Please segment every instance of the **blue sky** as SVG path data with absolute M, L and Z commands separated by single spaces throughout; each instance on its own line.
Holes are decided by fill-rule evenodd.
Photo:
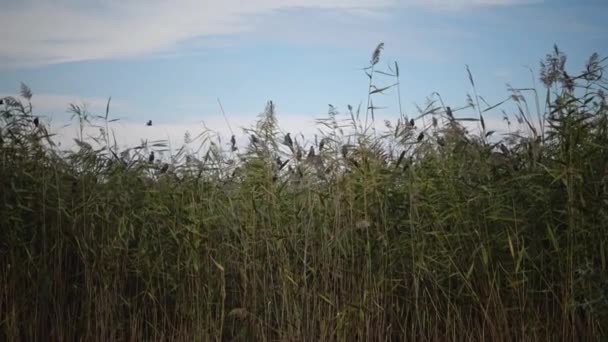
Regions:
M 186 129 L 193 130 L 204 120 L 213 129 L 226 130 L 217 102 L 220 98 L 234 130 L 239 126 L 248 126 L 269 100 L 276 102 L 279 120 L 290 130 L 303 130 L 316 118 L 325 114 L 330 103 L 343 110 L 350 104 L 354 106 L 366 101 L 367 80 L 360 68 L 369 63 L 371 52 L 380 41 L 386 44 L 379 67 L 397 60 L 400 66 L 402 98 L 406 114 L 414 115 L 414 103 L 423 104 L 427 96 L 436 90 L 453 107 L 464 105 L 467 92 L 471 91 L 465 68 L 467 63 L 473 73 L 479 93 L 491 102 L 497 102 L 507 96 L 505 84 L 509 83 L 516 87 L 530 87 L 533 81 L 525 64 L 538 71 L 539 62 L 555 43 L 569 56 L 569 68 L 578 71 L 593 52 L 608 56 L 608 25 L 603 18 L 608 11 L 608 1 L 486 0 L 264 0 L 235 1 L 180 0 L 172 1 L 21 0 L 6 2 L 0 15 L 3 29 L 0 51 L 0 95 L 16 94 L 21 80 L 34 90 L 33 106 L 39 115 L 58 124 L 67 118 L 66 109 L 70 102 L 86 103 L 92 112 L 100 113 L 108 96 L 112 96 L 112 116 L 122 118 L 124 135 L 151 135 L 141 124 L 151 118 L 155 123 L 155 134 L 181 136 Z M 378 97 L 376 104 L 389 107 L 381 113 L 382 118 L 394 118 L 398 111 L 396 93 Z M 378 80 L 382 84 L 389 84 L 391 80 Z

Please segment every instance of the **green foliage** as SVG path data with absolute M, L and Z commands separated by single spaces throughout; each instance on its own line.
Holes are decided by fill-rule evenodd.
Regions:
M 572 76 L 564 71 L 566 56 L 557 49 L 543 62 L 541 76 L 548 93 L 546 114 L 538 113 L 540 127 L 532 123 L 521 90 L 512 89 L 521 130 L 498 139 L 485 127 L 477 89 L 469 107 L 458 110 L 431 102 L 414 121 L 400 114 L 396 123 L 385 122 L 386 131 L 379 134 L 351 108 L 344 117 L 332 106 L 328 118 L 318 120 L 321 136 L 311 142 L 298 135 L 286 138 L 279 128 L 273 102 L 269 102 L 255 129 L 246 132 L 251 138 L 247 148 L 237 152 L 233 144 L 225 149 L 206 132 L 195 138 L 208 148 L 203 157 L 182 148 L 168 163 L 148 159 L 151 151 L 164 152 L 165 143 L 153 142 L 122 151 L 112 144 L 107 124 L 98 138 L 87 142 L 80 133 L 77 151 L 61 151 L 31 111 L 32 90 L 22 84 L 21 92 L 27 104 L 15 98 L 2 98 L 0 123 L 0 340 L 279 340 L 302 341 L 405 340 L 596 340 L 605 340 L 608 335 L 608 116 L 602 60 L 594 54 L 582 75 Z M 371 84 L 383 45 L 377 46 L 370 63 L 368 109 L 374 119 L 372 96 L 389 88 Z M 78 106 L 70 107 L 82 130 L 94 117 Z M 461 123 L 468 120 L 481 121 L 481 134 L 468 133 Z M 456 114 L 473 107 L 472 120 Z M 399 78 L 397 64 L 388 77 Z M 109 122 L 107 111 L 100 119 Z

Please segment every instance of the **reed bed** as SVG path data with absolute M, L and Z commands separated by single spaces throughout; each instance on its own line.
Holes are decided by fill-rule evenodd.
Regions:
M 109 124 L 110 101 L 106 113 L 96 118 L 75 105 L 70 107 L 80 126 L 99 125 L 100 137 L 79 137 L 77 150 L 62 152 L 42 121 L 31 111 L 32 91 L 23 84 L 20 98 L 3 98 L 0 110 L 0 341 L 97 341 L 181 340 L 196 341 L 600 341 L 608 339 L 608 112 L 605 94 L 604 60 L 594 54 L 580 74 L 565 72 L 565 55 L 556 48 L 541 63 L 540 89 L 511 89 L 504 118 L 514 122 L 511 131 L 503 135 L 486 129 L 484 120 L 501 106 L 486 105 L 477 92 L 472 74 L 468 73 L 475 94 L 464 108 L 448 107 L 437 93 L 421 112 L 407 116 L 400 109 L 396 119 L 379 127 L 374 97 L 399 84 L 399 65 L 380 72 L 378 65 L 383 45 L 374 51 L 370 62 L 368 107 L 343 111 L 331 107 L 326 118 L 318 119 L 319 135 L 310 138 L 282 132 L 273 102 L 268 102 L 255 127 L 245 133 L 250 143 L 238 147 L 235 139 L 219 141 L 209 131 L 191 139 L 205 147 L 197 153 L 185 148 L 166 158 L 166 143 L 156 142 L 121 150 L 114 142 Z M 379 86 L 380 78 L 396 80 L 391 86 Z M 465 123 L 478 123 L 479 130 L 466 129 Z

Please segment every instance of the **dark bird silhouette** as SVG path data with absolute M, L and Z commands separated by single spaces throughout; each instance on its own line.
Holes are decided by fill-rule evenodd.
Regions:
M 0 99 L 0 105 L 3 105 L 4 104 L 4 100 L 2 99 Z
M 167 172 L 168 168 L 169 168 L 169 164 L 167 163 L 165 163 L 160 170 L 161 175 L 162 174 L 166 172 Z
M 33 122 L 36 127 L 38 127 L 39 123 L 39 118 L 37 117 L 35 117 L 33 121 Z
M 149 156 L 148 160 L 150 163 L 154 162 L 155 158 L 154 151 L 152 151 Z
M 437 140 L 438 145 L 440 145 L 442 147 L 446 146 L 445 145 L 445 139 L 442 137 L 438 137 Z
M 315 151 L 313 146 L 311 146 L 309 152 L 307 156 L 307 159 L 311 159 L 315 157 Z
M 258 143 L 258 138 L 253 134 L 252 133 L 250 137 L 251 143 L 256 144 Z
M 414 119 L 411 119 L 409 122 L 410 126 L 413 127 L 415 126 L 415 122 Z
M 290 133 L 287 133 L 284 138 L 283 144 L 284 143 L 286 145 L 293 151 L 293 143 L 292 139 L 290 135 Z
M 236 146 L 236 142 L 235 135 L 232 135 L 230 142 L 231 142 L 231 149 L 233 152 L 237 150 Z
M 503 144 L 501 143 L 499 147 L 503 154 L 508 155 L 510 152 L 508 148 Z
M 419 142 L 423 140 L 424 138 L 424 134 L 425 133 L 421 132 L 418 137 L 417 140 Z
M 152 120 L 148 120 L 148 123 L 147 121 L 146 126 L 152 126 Z
M 454 118 L 451 108 L 448 105 L 446 108 L 446 113 L 449 118 L 453 120 Z
M 323 140 L 322 138 L 319 144 L 319 151 L 322 151 L 324 147 L 325 141 L 324 137 Z

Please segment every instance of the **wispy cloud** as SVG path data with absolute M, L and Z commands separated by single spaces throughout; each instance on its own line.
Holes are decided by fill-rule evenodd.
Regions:
M 179 44 L 195 38 L 234 34 L 249 31 L 255 31 L 255 27 L 250 19 L 256 16 L 286 9 L 304 8 L 322 10 L 330 9 L 343 11 L 347 14 L 365 15 L 376 17 L 385 9 L 399 7 L 419 7 L 443 10 L 448 10 L 488 6 L 502 6 L 538 2 L 538 0 L 411 0 L 407 1 L 391 0 L 254 0 L 249 1 L 231 0 L 219 1 L 199 0 L 178 0 L 169 2 L 160 0 L 123 2 L 117 0 L 82 2 L 71 0 L 46 1 L 38 0 L 25 0 L 14 5 L 6 7 L 0 14 L 0 20 L 3 24 L 2 45 L 0 49 L 0 65 L 7 66 L 35 65 L 97 59 L 134 57 L 172 51 Z

